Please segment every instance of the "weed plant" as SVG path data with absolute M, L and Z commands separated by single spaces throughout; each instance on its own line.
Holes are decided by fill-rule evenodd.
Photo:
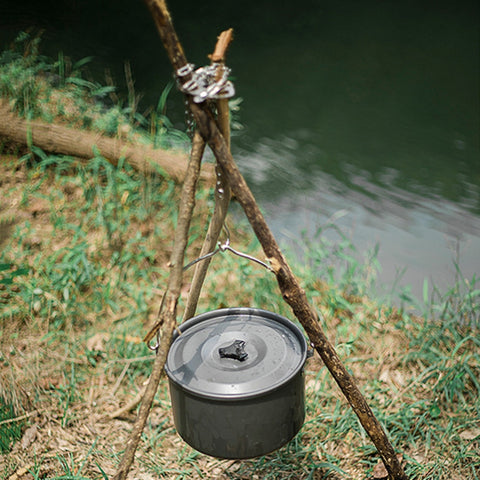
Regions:
M 21 439 L 24 424 L 20 421 L 11 421 L 11 419 L 15 417 L 15 410 L 12 404 L 8 403 L 4 398 L 0 403 L 0 429 L 1 433 L 0 438 L 0 454 L 6 454 L 10 452 L 15 442 Z
M 127 422 L 101 419 L 139 391 L 149 372 L 151 355 L 140 339 L 154 319 L 166 281 L 178 198 L 178 187 L 160 175 L 142 177 L 126 164 L 114 167 L 98 156 L 85 165 L 37 152 L 38 163 L 33 166 L 19 159 L 4 170 L 18 173 L 1 186 L 6 200 L 19 205 L 15 228 L 0 256 L 2 268 L 1 353 L 9 368 L 2 368 L 2 397 L 16 393 L 15 416 L 46 407 L 48 413 L 18 424 L 20 432 L 55 415 L 59 436 L 82 431 L 84 422 L 93 415 L 106 438 L 112 442 L 113 425 L 121 425 L 122 439 L 130 431 Z M 309 243 L 305 264 L 295 266 L 310 299 L 321 315 L 322 323 L 349 370 L 355 375 L 371 406 L 388 431 L 393 442 L 403 453 L 410 478 L 426 479 L 457 478 L 451 472 L 460 471 L 464 478 L 476 478 L 478 467 L 479 416 L 478 291 L 475 280 L 462 283 L 424 307 L 427 315 L 415 317 L 395 308 L 378 304 L 364 295 L 375 263 L 364 266 L 344 251 L 352 249 L 345 238 L 339 244 Z M 161 384 L 136 468 L 161 478 L 211 478 L 207 472 L 218 471 L 218 478 L 367 478 L 378 460 L 374 448 L 319 359 L 312 358 L 306 369 L 307 421 L 298 436 L 284 448 L 260 459 L 237 462 L 214 460 L 193 451 L 176 436 L 170 413 L 167 384 Z M 292 317 L 279 297 L 275 277 L 262 267 L 226 252 L 213 258 L 198 311 L 236 305 L 261 307 Z M 51 441 L 45 451 L 36 444 L 36 477 L 109 478 L 122 450 L 122 443 L 105 443 L 89 435 L 90 456 L 71 439 L 64 457 Z M 193 223 L 189 259 L 196 258 L 210 208 L 210 192 L 199 190 L 197 216 Z M 261 259 L 258 243 L 249 241 L 240 225 L 232 233 L 232 245 Z M 26 460 L 17 443 L 2 463 L 10 473 L 21 467 Z M 336 278 L 330 266 L 340 251 L 347 275 Z
M 115 167 L 96 154 L 86 165 L 65 157 L 50 155 L 32 146 L 28 156 L 0 161 L 0 197 L 11 221 L 0 250 L 0 398 L 9 411 L 0 418 L 0 439 L 6 438 L 6 425 L 12 432 L 0 456 L 0 480 L 28 474 L 30 478 L 108 479 L 113 476 L 131 429 L 133 412 L 114 419 L 108 415 L 130 401 L 142 388 L 149 375 L 153 356 L 141 339 L 155 320 L 167 279 L 180 188 L 161 174 L 141 175 L 124 162 Z M 412 298 L 403 310 L 367 297 L 378 263 L 374 252 L 360 263 L 354 247 L 331 220 L 314 238 L 301 240 L 305 250 L 302 262 L 290 255 L 292 264 L 328 335 L 402 456 L 408 477 L 421 480 L 480 478 L 480 374 L 479 335 L 480 291 L 476 277 L 468 281 L 460 276 L 451 290 L 414 303 L 423 315 L 411 314 Z M 167 381 L 161 381 L 132 471 L 132 478 L 298 479 L 371 479 L 379 456 L 320 359 L 316 355 L 306 363 L 306 421 L 300 432 L 287 446 L 258 459 L 235 461 L 212 459 L 193 450 L 178 437 L 172 420 Z M 256 306 L 293 318 L 279 294 L 274 276 L 262 267 L 226 252 L 213 258 L 199 304 L 199 312 L 229 306 Z M 45 116 L 50 107 L 31 108 L 50 87 L 29 87 L 22 54 L 3 54 L 0 70 L 24 79 L 23 94 L 9 92 L 24 101 L 16 107 L 24 114 Z M 202 187 L 198 192 L 186 262 L 197 258 L 211 208 L 211 192 Z M 74 92 L 68 101 L 86 89 L 94 102 L 94 87 L 69 80 L 77 70 L 64 59 L 49 70 L 44 66 L 36 72 L 41 79 L 54 75 L 61 90 Z M 258 245 L 241 220 L 230 226 L 232 247 L 263 259 Z M 179 308 L 180 318 L 191 275 L 189 270 Z M 136 118 L 123 111 L 129 122 Z M 103 104 L 98 113 L 108 113 Z M 27 41 L 34 53 L 35 42 Z
M 126 140 L 152 145 L 159 148 L 184 147 L 189 139 L 184 133 L 174 128 L 166 114 L 166 102 L 173 83 L 168 83 L 160 96 L 155 109 L 149 109 L 143 114 L 137 110 L 139 99 L 134 90 L 130 70 L 126 69 L 127 74 L 128 94 L 123 98 L 118 95 L 114 85 L 104 85 L 90 77 L 87 66 L 94 58 L 89 57 L 73 62 L 61 53 L 55 61 L 40 54 L 41 36 L 32 37 L 29 33 L 21 32 L 10 49 L 0 53 L 0 96 L 9 100 L 13 109 L 20 115 L 29 119 L 37 118 L 49 122 L 55 121 L 77 128 L 83 128 L 114 137 L 118 136 Z

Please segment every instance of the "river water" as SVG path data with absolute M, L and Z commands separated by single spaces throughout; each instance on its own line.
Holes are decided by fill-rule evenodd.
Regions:
M 387 292 L 393 284 L 410 285 L 414 294 L 420 297 L 425 278 L 444 289 L 454 282 L 456 261 L 466 279 L 480 272 L 480 197 L 479 2 L 464 0 L 456 2 L 405 1 L 301 0 L 294 2 L 246 1 L 202 2 L 170 2 L 172 17 L 189 60 L 199 66 L 209 62 L 205 55 L 212 51 L 218 33 L 232 26 L 236 35 L 228 55 L 238 95 L 243 99 L 239 119 L 244 128 L 236 133 L 232 141 L 234 155 L 280 242 L 292 244 L 306 232 L 310 236 L 333 219 L 359 250 L 357 255 L 379 244 L 380 284 Z M 102 2 L 67 0 L 63 2 L 2 2 L 0 9 L 0 39 L 4 45 L 21 29 L 32 25 L 43 29 L 43 52 L 54 57 L 59 50 L 76 60 L 94 54 L 91 71 L 100 78 L 107 67 L 121 86 L 124 81 L 123 66 L 128 60 L 134 75 L 136 91 L 143 94 L 142 106 L 154 104 L 172 75 L 158 36 L 144 3 L 123 0 Z M 181 94 L 171 94 L 167 112 L 179 128 L 184 128 Z

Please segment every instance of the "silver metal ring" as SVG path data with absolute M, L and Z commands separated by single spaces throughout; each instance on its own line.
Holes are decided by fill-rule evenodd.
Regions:
M 194 71 L 194 64 L 188 63 L 187 64 L 177 70 L 177 76 L 181 77 L 186 76 Z

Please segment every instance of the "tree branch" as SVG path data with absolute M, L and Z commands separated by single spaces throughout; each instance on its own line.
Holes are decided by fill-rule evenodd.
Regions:
M 125 480 L 132 463 L 158 387 L 176 324 L 176 309 L 181 290 L 184 255 L 188 240 L 188 234 L 192 215 L 195 203 L 195 193 L 205 144 L 198 133 L 194 138 L 191 157 L 187 170 L 185 182 L 183 186 L 177 226 L 175 233 L 174 246 L 170 262 L 171 268 L 165 300 L 162 304 L 165 311 L 160 310 L 160 320 L 156 327 L 155 333 L 161 328 L 163 334 L 145 391 L 136 420 L 126 446 L 124 454 L 117 469 L 114 480 Z
M 216 170 L 215 199 L 215 205 L 214 210 L 204 242 L 199 256 L 203 256 L 214 250 L 226 218 L 231 197 L 231 191 L 228 180 L 220 164 L 217 161 Z M 201 291 L 211 261 L 210 257 L 196 265 L 183 317 L 184 321 L 194 316 L 197 306 Z M 228 99 L 219 99 L 217 102 L 217 119 L 220 130 L 227 143 L 228 148 L 230 148 L 230 121 Z M 225 59 L 226 51 L 232 39 L 233 33 L 233 29 L 229 29 L 220 34 L 213 54 L 209 56 L 212 61 L 224 63 Z

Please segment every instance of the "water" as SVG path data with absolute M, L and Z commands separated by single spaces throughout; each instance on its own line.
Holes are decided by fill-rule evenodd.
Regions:
M 190 62 L 205 64 L 219 31 L 233 26 L 236 36 L 228 55 L 238 94 L 243 100 L 240 119 L 245 128 L 231 141 L 234 154 L 279 241 L 289 242 L 304 230 L 313 233 L 333 215 L 361 252 L 380 243 L 381 284 L 389 288 L 405 267 L 400 285 L 411 284 L 413 292 L 420 296 L 424 279 L 445 287 L 454 281 L 456 260 L 467 278 L 480 271 L 479 8 L 477 1 L 441 2 L 371 2 L 302 0 L 279 5 L 263 0 L 236 2 L 171 2 L 172 16 Z M 124 62 L 129 61 L 135 78 L 135 89 L 143 94 L 143 105 L 155 104 L 161 91 L 172 75 L 154 26 L 143 4 L 128 1 L 82 2 L 68 0 L 59 8 L 56 2 L 30 2 L 20 8 L 13 2 L 2 2 L 0 9 L 1 40 L 12 38 L 19 29 L 31 23 L 44 27 L 44 52 L 54 56 L 59 49 L 76 59 L 96 54 L 91 70 L 101 78 L 107 66 L 118 83 L 122 83 Z M 178 126 L 183 128 L 183 105 L 179 93 L 169 99 L 169 114 Z

